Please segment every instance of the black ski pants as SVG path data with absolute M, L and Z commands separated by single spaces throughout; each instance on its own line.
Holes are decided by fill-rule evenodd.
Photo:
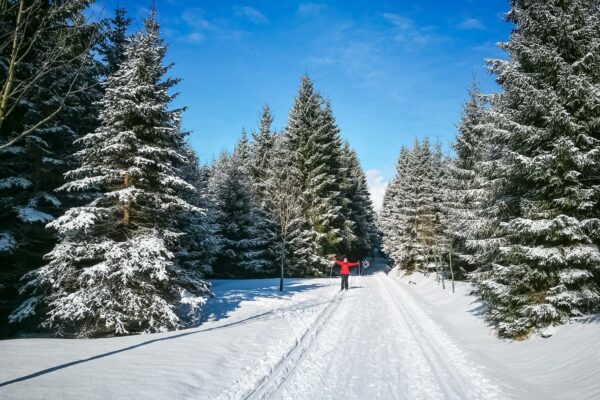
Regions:
M 342 274 L 341 277 L 342 278 L 341 283 L 341 290 L 348 290 L 349 274 Z

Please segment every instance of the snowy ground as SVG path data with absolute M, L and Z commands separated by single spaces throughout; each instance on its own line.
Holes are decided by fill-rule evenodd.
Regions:
M 338 279 L 289 280 L 289 289 L 282 295 L 277 290 L 277 280 L 214 281 L 216 298 L 211 301 L 207 321 L 199 328 L 163 334 L 92 340 L 25 339 L 0 341 L 0 399 L 183 399 L 444 399 L 600 399 L 600 345 L 600 321 L 584 321 L 559 328 L 552 338 L 537 338 L 521 343 L 498 341 L 476 315 L 477 305 L 466 293 L 466 285 L 459 285 L 455 295 L 443 290 L 434 282 L 419 275 L 399 278 L 379 272 L 367 277 L 352 277 L 350 291 L 339 292 Z
M 554 329 L 554 335 L 549 338 L 534 337 L 522 342 L 498 340 L 491 329 L 486 326 L 480 317 L 481 306 L 473 297 L 468 295 L 470 285 L 460 282 L 456 283 L 456 293 L 452 295 L 450 283 L 446 281 L 446 291 L 432 277 L 424 278 L 421 273 L 400 277 L 401 292 L 411 297 L 413 301 L 417 302 L 421 311 L 431 319 L 451 337 L 455 344 L 480 366 L 484 368 L 497 378 L 504 394 L 501 398 L 530 399 L 600 399 L 600 320 L 600 316 L 571 323 Z M 395 277 L 395 271 L 391 271 L 389 277 Z

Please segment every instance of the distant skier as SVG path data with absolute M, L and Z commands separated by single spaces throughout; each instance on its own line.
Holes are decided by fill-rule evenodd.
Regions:
M 362 263 L 362 274 L 363 276 L 368 274 L 368 269 L 370 266 L 370 264 L 368 260 L 363 260 Z
M 350 271 L 350 267 L 357 266 L 359 262 L 353 262 L 355 263 L 348 262 L 347 257 L 346 259 L 345 257 L 343 261 L 340 261 L 334 258 L 335 259 L 331 260 L 340 266 L 340 272 L 342 280 L 341 281 L 341 290 L 348 290 L 348 283 Z

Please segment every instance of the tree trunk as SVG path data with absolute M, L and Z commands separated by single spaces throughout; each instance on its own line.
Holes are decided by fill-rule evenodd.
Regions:
M 280 286 L 279 290 L 282 291 L 283 291 L 284 279 L 284 274 L 285 254 L 285 249 L 286 251 L 285 241 L 283 242 L 281 259 L 280 270 Z
M 452 287 L 452 293 L 455 293 L 455 289 L 454 276 L 452 262 L 452 247 L 450 247 L 449 259 L 449 263 L 451 275 Z
M 127 201 L 124 206 L 123 217 L 123 221 L 125 225 L 128 225 L 130 221 L 130 203 L 131 202 Z M 124 177 L 124 186 L 125 188 L 129 187 L 130 182 L 130 178 L 128 173 L 126 173 Z
M 17 15 L 17 19 L 12 42 L 11 58 L 10 59 L 8 71 L 5 83 L 0 98 L 0 127 L 2 126 L 6 116 L 6 111 L 8 107 L 8 102 L 11 95 L 12 88 L 14 81 L 14 76 L 18 61 L 19 37 L 24 11 L 24 1 L 21 0 L 19 4 L 19 10 Z

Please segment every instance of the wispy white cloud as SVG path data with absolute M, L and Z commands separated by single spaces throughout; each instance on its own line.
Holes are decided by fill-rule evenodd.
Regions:
M 383 18 L 395 28 L 395 41 L 399 43 L 426 44 L 440 38 L 440 37 L 432 33 L 430 27 L 420 27 L 411 19 L 395 13 L 384 13 Z
M 388 185 L 388 183 L 381 174 L 379 170 L 376 169 L 366 170 L 367 183 L 369 188 L 370 195 L 376 212 L 379 212 L 382 208 L 385 191 Z
M 414 21 L 401 15 L 393 13 L 384 13 L 383 18 L 393 25 L 402 30 L 414 30 L 415 26 Z
M 308 3 L 303 3 L 298 6 L 297 13 L 301 16 L 308 16 L 318 14 L 326 8 L 327 6 L 326 4 Z
M 265 24 L 269 22 L 269 19 L 261 12 L 255 8 L 248 6 L 243 6 L 237 5 L 233 7 L 234 13 L 238 16 L 243 17 L 247 19 L 251 22 L 255 24 Z
M 328 57 L 321 57 L 311 56 L 306 59 L 306 63 L 317 66 L 322 66 L 334 64 L 334 60 L 332 58 Z
M 467 30 L 483 30 L 485 29 L 485 25 L 478 19 L 474 18 L 466 18 L 456 26 L 460 29 Z
M 183 41 L 196 44 L 204 41 L 206 37 L 205 36 L 205 35 L 199 32 L 193 32 L 179 38 Z
M 207 18 L 206 13 L 203 9 L 195 8 L 185 8 L 181 14 L 179 21 L 182 21 L 188 28 L 188 32 L 183 32 L 179 29 L 175 29 L 171 28 L 171 36 L 174 36 L 177 40 L 193 44 L 198 44 L 203 42 L 206 40 L 208 32 L 213 32 L 218 30 L 217 26 Z
M 216 26 L 206 18 L 204 10 L 196 8 L 186 8 L 181 15 L 181 19 L 189 26 L 195 29 L 202 30 L 212 30 L 216 29 Z
M 202 43 L 207 40 L 215 38 L 221 40 L 232 40 L 236 41 L 247 37 L 247 32 L 232 26 L 227 19 L 215 17 L 210 15 L 203 9 L 191 7 L 183 10 L 182 13 L 171 22 L 178 29 L 172 29 L 174 37 L 178 40 L 194 44 Z M 176 36 L 175 32 L 180 32 Z M 180 28 L 184 25 L 183 29 Z

